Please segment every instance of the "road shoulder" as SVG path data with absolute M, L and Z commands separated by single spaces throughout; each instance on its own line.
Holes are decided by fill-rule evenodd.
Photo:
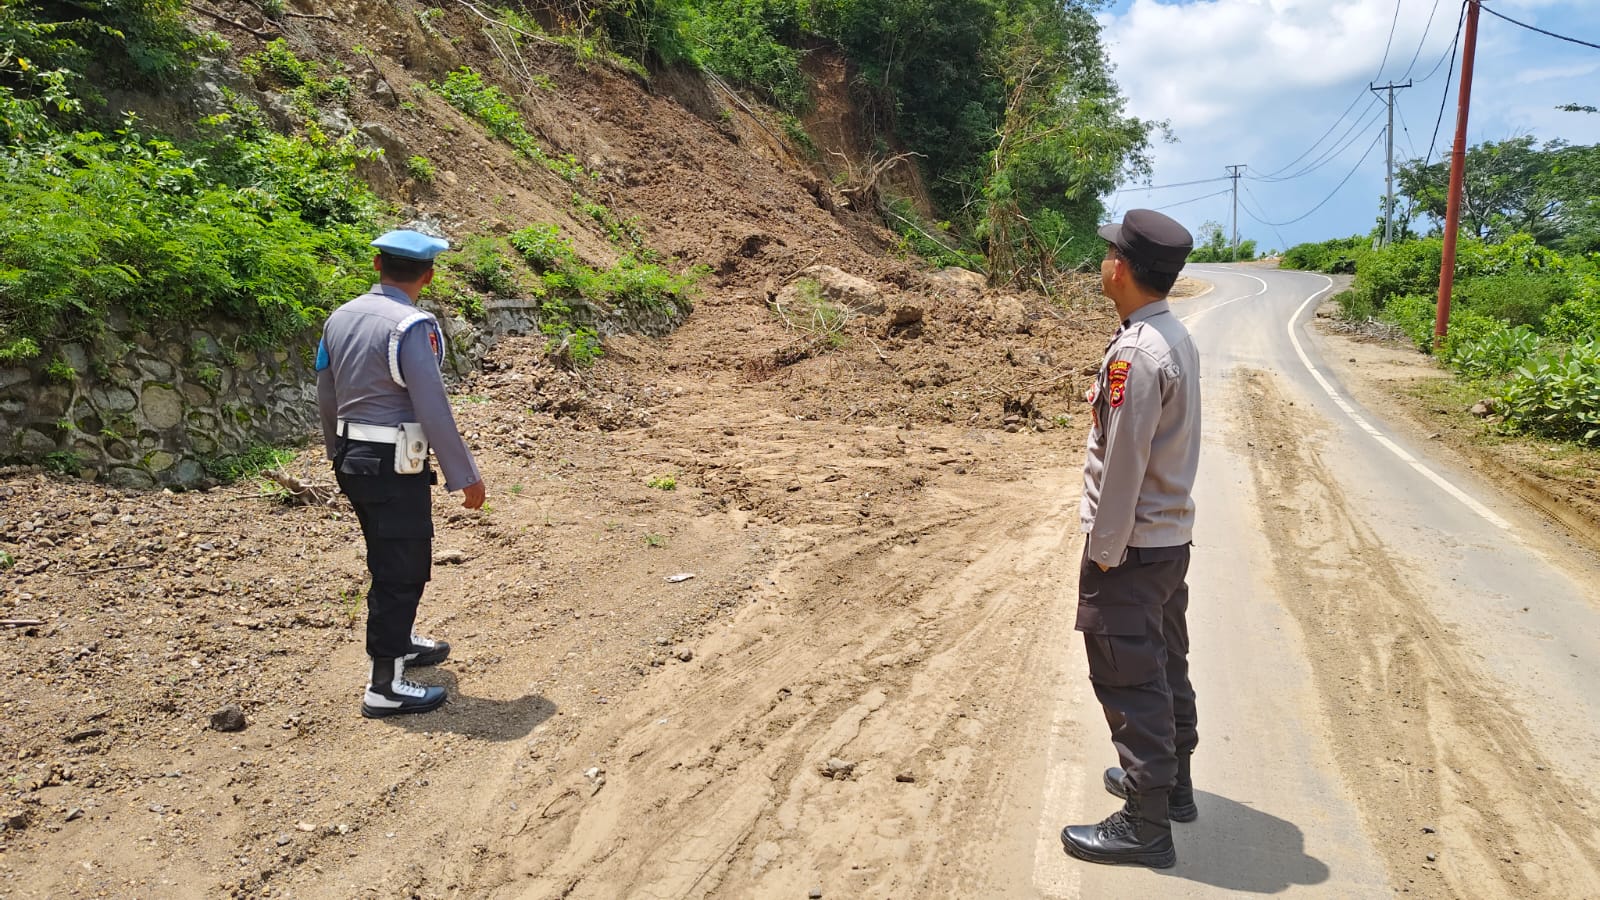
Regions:
M 1361 405 L 1384 416 L 1385 421 L 1420 447 L 1431 448 L 1462 468 L 1476 469 L 1562 525 L 1574 540 L 1600 552 L 1600 451 L 1583 450 L 1530 437 L 1497 434 L 1492 425 L 1469 412 L 1479 398 L 1469 386 L 1456 381 L 1436 360 L 1404 342 L 1353 335 L 1330 329 L 1326 312 L 1332 303 L 1323 303 L 1311 332 L 1321 346 L 1323 360 Z

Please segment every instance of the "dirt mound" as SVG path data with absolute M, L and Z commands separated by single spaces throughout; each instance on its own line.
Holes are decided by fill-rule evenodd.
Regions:
M 196 493 L 134 493 L 13 468 L 0 474 L 0 672 L 10 687 L 0 758 L 0 896 L 328 896 L 485 894 L 543 864 L 507 843 L 518 828 L 570 829 L 605 783 L 604 717 L 670 671 L 663 684 L 698 680 L 727 642 L 856 640 L 851 618 L 888 610 L 883 641 L 928 633 L 911 601 L 964 552 L 943 538 L 938 559 L 894 561 L 898 552 L 977 515 L 997 537 L 1010 525 L 985 503 L 1001 489 L 1023 494 L 1040 465 L 1072 468 L 1083 437 L 1080 395 L 1113 322 L 1083 291 L 1059 299 L 984 290 L 959 273 L 935 273 L 885 254 L 893 236 L 838 204 L 815 174 L 789 168 L 743 111 L 706 117 L 707 91 L 673 75 L 653 86 L 699 98 L 686 104 L 603 67 L 576 68 L 567 49 L 529 45 L 523 62 L 551 82 L 522 105 L 540 139 L 601 174 L 601 198 L 621 216 L 637 216 L 651 247 L 712 269 L 686 325 L 664 339 L 613 337 L 599 366 L 576 373 L 551 366 L 538 339 L 506 339 L 455 392 L 456 414 L 490 484 L 489 505 L 471 513 L 436 495 L 436 565 L 418 629 L 453 641 L 456 655 L 418 678 L 453 690 L 443 711 L 401 722 L 360 719 L 364 572 L 358 528 L 347 506 L 289 506 L 256 482 Z M 459 234 L 555 221 L 594 263 L 616 251 L 573 211 L 570 186 L 512 153 L 431 94 L 407 88 L 464 63 L 487 69 L 497 56 L 464 7 L 446 6 L 442 24 L 348 3 L 317 19 L 288 19 L 298 45 L 337 59 L 359 42 L 376 53 L 346 60 L 362 85 L 386 84 L 407 99 L 390 105 L 375 88 L 353 98 L 351 116 L 403 136 L 396 152 L 425 153 L 441 164 L 438 186 L 397 185 L 417 211 L 438 211 Z M 819 262 L 868 281 L 877 305 L 839 311 L 824 334 L 774 309 L 775 295 Z M 331 481 L 315 445 L 287 468 L 307 483 Z M 846 653 L 859 677 L 892 670 Z M 812 694 L 830 709 L 845 699 L 820 681 Z M 859 609 L 834 592 L 847 571 Z M 223 12 L 257 21 L 244 4 L 222 4 Z M 784 621 L 740 618 L 758 607 Z

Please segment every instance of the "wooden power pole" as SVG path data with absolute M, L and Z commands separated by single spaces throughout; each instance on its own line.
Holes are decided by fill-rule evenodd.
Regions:
M 1442 258 L 1433 345 L 1435 352 L 1441 348 L 1447 332 L 1455 265 L 1466 152 L 1466 136 L 1480 6 L 1480 0 L 1468 0 L 1464 42 L 1458 112 L 1451 164 L 1446 222 L 1443 237 Z

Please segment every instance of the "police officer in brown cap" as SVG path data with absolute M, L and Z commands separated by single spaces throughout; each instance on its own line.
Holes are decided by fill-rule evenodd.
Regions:
M 1068 826 L 1060 835 L 1067 853 L 1086 861 L 1171 867 L 1176 861 L 1170 821 L 1190 822 L 1197 816 L 1188 762 L 1197 743 L 1195 696 L 1188 677 L 1187 574 L 1194 519 L 1192 489 L 1197 469 L 1201 429 L 1198 351 L 1166 299 L 1194 244 L 1190 232 L 1171 218 L 1150 210 L 1129 210 L 1122 223 L 1103 226 L 1098 232 L 1108 243 L 1101 270 L 1103 293 L 1114 302 L 1122 323 L 1112 337 L 1096 379 L 1086 397 L 1092 408 L 1079 520 L 1087 537 L 1081 565 L 1076 629 L 1084 634 L 1090 679 L 1107 720 L 1121 764 L 1104 772 L 1105 789 L 1126 801 L 1124 807 L 1096 825 Z

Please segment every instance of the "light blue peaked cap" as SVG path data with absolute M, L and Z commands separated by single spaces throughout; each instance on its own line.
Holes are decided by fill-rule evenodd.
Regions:
M 372 242 L 371 246 L 383 253 L 398 257 L 426 262 L 431 261 L 441 253 L 449 249 L 448 241 L 412 230 L 393 230 L 382 235 Z

